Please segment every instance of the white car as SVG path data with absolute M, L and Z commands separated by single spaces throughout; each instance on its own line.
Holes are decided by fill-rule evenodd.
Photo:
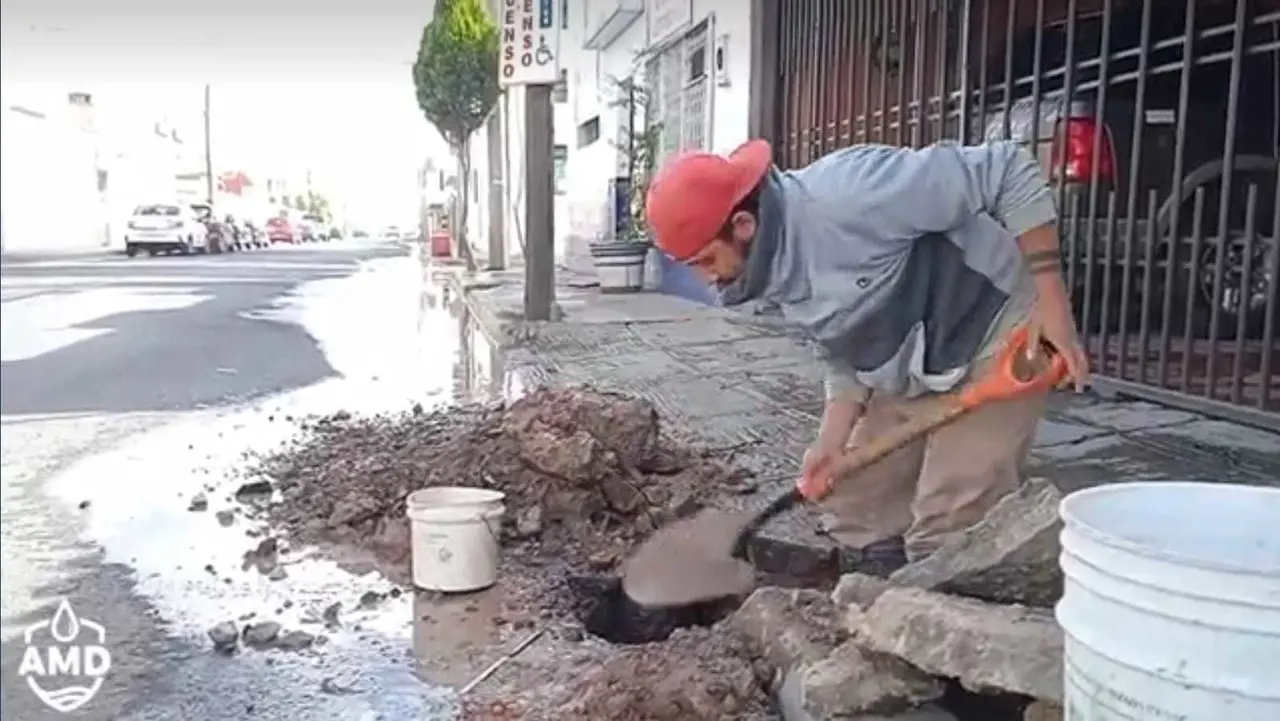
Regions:
M 125 249 L 128 256 L 133 257 L 143 250 L 154 256 L 158 253 L 176 251 L 185 255 L 195 252 L 206 252 L 208 244 L 208 231 L 197 210 L 184 203 L 139 204 L 134 210 L 128 222 L 125 238 Z

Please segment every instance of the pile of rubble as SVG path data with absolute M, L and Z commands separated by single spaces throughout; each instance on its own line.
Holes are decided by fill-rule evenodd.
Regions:
M 831 595 L 811 590 L 759 588 L 729 621 L 757 650 L 773 670 L 769 684 L 787 721 L 848 720 L 954 721 L 962 716 L 943 707 L 954 685 L 1004 702 L 1029 721 L 1062 719 L 1062 634 L 1051 609 L 1060 595 L 1058 492 L 1048 481 L 1033 480 L 995 507 L 980 524 L 963 533 L 929 559 L 907 566 L 886 580 L 855 573 L 843 576 Z M 997 718 L 989 712 L 973 717 Z
M 511 553 L 563 561 L 566 570 L 607 571 L 656 525 L 696 508 L 700 500 L 742 482 L 741 473 L 708 457 L 709 453 L 679 446 L 662 436 L 657 412 L 649 401 L 581 388 L 536 391 L 509 405 L 461 407 L 425 412 L 420 408 L 395 416 L 355 417 L 343 412 L 306 424 L 306 433 L 295 443 L 261 460 L 258 470 L 280 493 L 279 501 L 266 508 L 267 517 L 288 537 L 298 543 L 355 547 L 372 553 L 387 574 L 404 581 L 411 549 L 405 498 L 414 490 L 439 484 L 492 488 L 507 494 L 506 543 Z

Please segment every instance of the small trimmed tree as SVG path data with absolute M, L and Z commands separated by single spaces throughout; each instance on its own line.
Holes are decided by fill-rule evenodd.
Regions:
M 437 0 L 434 18 L 424 29 L 413 70 L 413 78 L 418 104 L 424 115 L 445 140 L 457 160 L 459 208 L 453 228 L 460 252 L 469 269 L 475 269 L 474 254 L 467 239 L 468 212 L 471 189 L 471 138 L 482 126 L 495 106 L 500 93 L 498 77 L 499 32 L 480 0 Z

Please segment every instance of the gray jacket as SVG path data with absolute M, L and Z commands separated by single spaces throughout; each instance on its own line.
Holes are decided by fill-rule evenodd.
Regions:
M 757 300 L 778 305 L 786 319 L 808 330 L 817 339 L 828 370 L 828 394 L 865 398 L 869 390 L 907 397 L 950 390 L 966 378 L 972 363 L 989 353 L 1005 330 L 1025 318 L 1036 296 L 1015 238 L 1023 232 L 1056 220 L 1056 209 L 1049 186 L 1034 158 L 1016 143 L 1000 141 L 971 147 L 944 142 L 919 150 L 864 144 L 837 151 L 793 172 L 771 171 L 761 191 L 759 229 L 747 258 L 745 273 L 720 293 L 726 307 Z

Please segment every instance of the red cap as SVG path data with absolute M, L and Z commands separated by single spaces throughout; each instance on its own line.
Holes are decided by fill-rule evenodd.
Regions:
M 683 154 L 669 161 L 655 176 L 648 190 L 646 202 L 646 219 L 660 249 L 678 260 L 688 259 L 708 245 L 721 230 L 735 207 L 759 184 L 772 163 L 772 148 L 767 141 L 756 139 L 741 145 L 726 157 L 706 152 L 694 152 Z

